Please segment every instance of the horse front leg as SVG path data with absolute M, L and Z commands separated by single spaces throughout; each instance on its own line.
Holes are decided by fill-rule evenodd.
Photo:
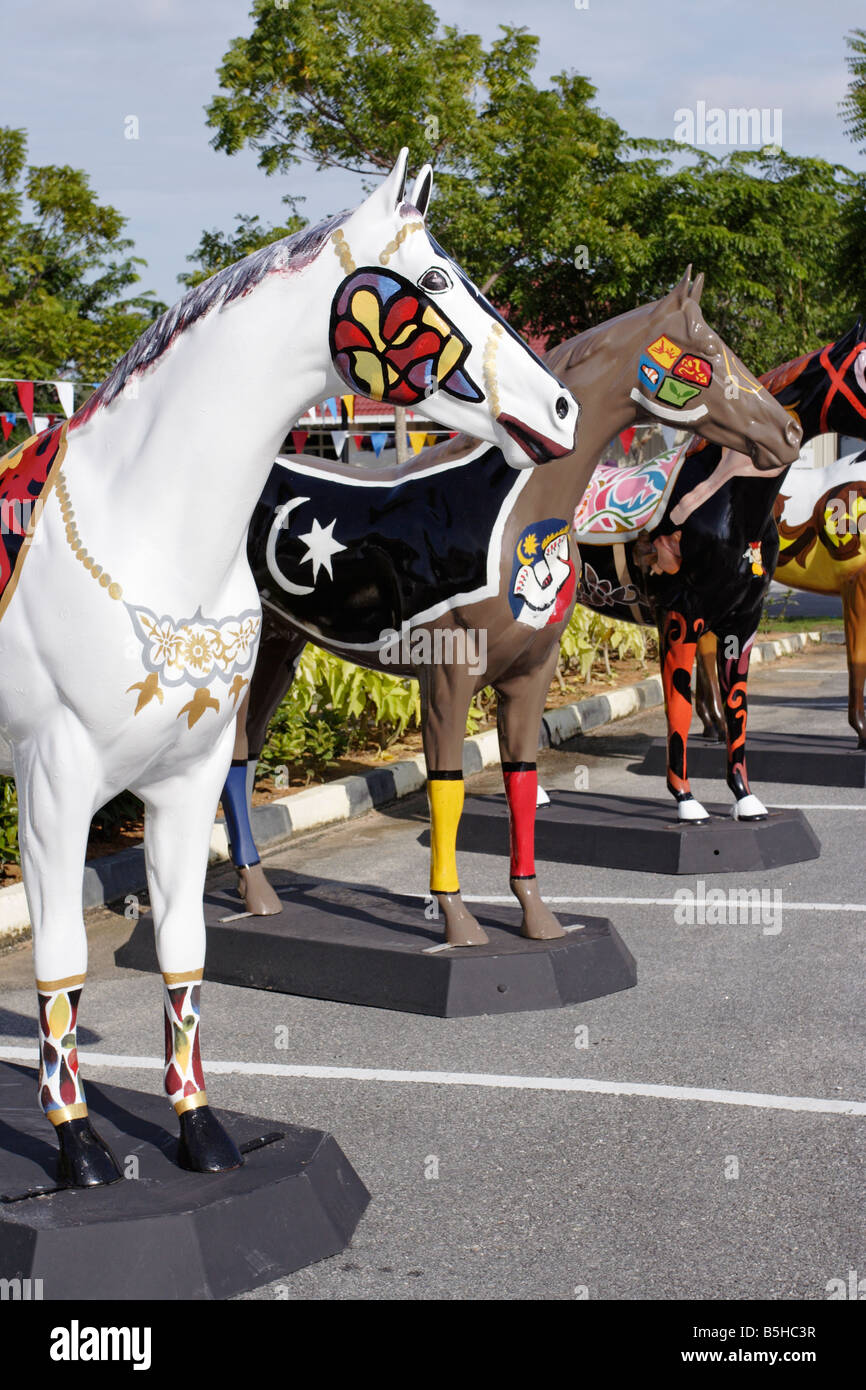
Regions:
M 231 858 L 238 875 L 238 888 L 247 912 L 253 915 L 276 915 L 282 910 L 282 904 L 268 881 L 262 868 L 251 825 L 250 806 L 256 766 L 273 715 L 292 684 L 306 639 L 290 631 L 283 631 L 271 623 L 262 640 L 251 682 L 238 709 L 232 762 L 221 796 L 229 840 Z
M 750 791 L 746 761 L 746 743 L 748 712 L 747 685 L 751 653 L 761 609 L 727 631 L 718 633 L 717 671 L 726 724 L 727 754 L 727 784 L 735 799 L 732 813 L 735 819 L 746 821 L 756 821 L 767 818 L 767 811 L 761 800 Z
M 487 945 L 488 936 L 462 901 L 456 861 L 456 839 L 464 801 L 462 756 L 468 710 L 475 690 L 475 679 L 459 664 L 425 665 L 420 674 L 423 743 L 427 769 L 427 788 L 431 825 L 430 891 L 444 914 L 446 943 L 455 946 Z
M 673 611 L 667 611 L 659 627 L 659 648 L 667 727 L 667 787 L 677 802 L 679 821 L 704 822 L 709 819 L 707 811 L 692 794 L 687 774 L 687 743 L 692 714 L 692 690 L 691 681 L 697 643 L 703 623 L 698 624 Z
M 94 751 L 78 727 L 67 718 L 55 736 L 43 729 L 38 744 L 15 750 L 15 769 L 19 801 L 19 840 L 23 873 L 31 918 L 39 1021 L 40 1058 L 38 1092 L 43 1112 L 55 1128 L 60 1150 L 59 1175 L 61 1182 L 74 1187 L 112 1183 L 123 1176 L 116 1158 L 91 1125 L 81 1078 L 77 1042 L 77 1022 L 87 966 L 87 942 L 82 909 L 82 879 L 90 821 L 97 804 L 94 790 L 99 784 Z
M 716 672 L 717 658 L 717 638 L 713 632 L 704 632 L 698 640 L 696 654 L 695 711 L 703 726 L 702 738 L 721 742 L 725 740 L 725 724 Z
M 866 679 L 866 566 L 863 566 L 841 589 L 849 682 L 848 722 L 857 735 L 859 748 L 866 748 L 866 713 L 864 709 L 864 683 Z
M 221 1172 L 237 1168 L 244 1162 L 237 1147 L 209 1107 L 201 1059 L 200 1036 L 200 998 L 205 956 L 205 927 L 202 903 L 213 817 L 233 737 L 232 725 L 227 725 L 212 751 L 202 760 L 179 775 L 134 788 L 145 803 L 145 854 L 157 953 L 164 984 L 165 1057 L 164 1086 L 180 1122 L 179 1166 L 198 1172 Z
M 536 760 L 539 727 L 551 679 L 556 666 L 559 649 L 558 636 L 549 654 L 541 660 L 535 670 L 496 684 L 498 698 L 497 722 L 501 761 L 510 821 L 510 887 L 522 909 L 521 935 L 533 939 L 556 939 L 565 934 L 560 924 L 542 899 L 537 880 L 535 861 L 535 830 L 536 808 L 539 803 Z

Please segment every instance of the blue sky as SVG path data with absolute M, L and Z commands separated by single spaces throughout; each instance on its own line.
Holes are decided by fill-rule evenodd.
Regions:
M 280 219 L 282 193 L 304 194 L 303 212 L 314 219 L 360 200 L 360 181 L 352 176 L 317 172 L 307 164 L 286 176 L 265 177 L 249 152 L 230 158 L 211 149 L 203 109 L 217 89 L 215 71 L 232 37 L 250 31 L 249 6 L 241 0 L 141 0 L 124 7 L 101 0 L 5 0 L 0 123 L 26 127 L 33 163 L 66 163 L 86 169 L 100 197 L 123 211 L 137 252 L 149 262 L 141 282 L 169 303 L 178 297 L 177 277 L 205 227 L 230 228 L 235 212 L 255 212 L 271 222 Z M 853 27 L 866 27 L 863 0 L 715 0 L 594 0 L 583 10 L 569 0 L 433 0 L 442 20 L 493 38 L 500 24 L 524 25 L 541 39 L 537 80 L 568 67 L 583 73 L 598 87 L 598 105 L 633 135 L 672 136 L 675 110 L 697 106 L 782 108 L 784 148 L 861 168 L 864 161 L 842 130 L 837 110 L 848 83 L 844 36 Z M 138 116 L 140 139 L 124 138 L 124 118 Z

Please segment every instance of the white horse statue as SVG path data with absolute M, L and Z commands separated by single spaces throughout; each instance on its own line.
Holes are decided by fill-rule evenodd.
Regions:
M 88 829 L 95 809 L 126 787 L 144 801 L 146 864 L 159 961 L 165 984 L 166 1091 L 180 1119 L 179 1164 L 194 1171 L 219 1172 L 241 1164 L 240 1152 L 208 1106 L 199 1043 L 199 996 L 206 950 L 202 900 L 211 828 L 231 758 L 237 707 L 252 674 L 261 620 L 259 598 L 245 555 L 250 518 L 287 430 L 311 404 L 348 389 L 394 404 L 418 405 L 437 422 L 497 444 L 516 468 L 541 463 L 572 450 L 579 408 L 570 394 L 509 327 L 428 234 L 423 224 L 433 179 L 426 166 L 404 200 L 405 149 L 387 179 L 359 208 L 260 250 L 191 290 L 144 333 L 70 422 L 39 434 L 0 461 L 0 501 L 20 519 L 0 534 L 0 731 L 10 748 L 19 797 L 21 858 L 31 917 L 39 1008 L 41 1106 L 58 1133 L 61 1181 L 81 1187 L 115 1181 L 121 1170 L 88 1118 L 77 1055 L 76 1022 L 88 956 L 81 897 Z M 315 524 L 308 540 L 313 565 L 328 564 L 332 539 Z

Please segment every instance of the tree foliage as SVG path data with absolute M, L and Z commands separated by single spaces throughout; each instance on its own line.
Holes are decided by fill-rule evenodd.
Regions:
M 840 219 L 858 190 L 853 174 L 839 166 L 769 151 L 739 150 L 722 158 L 669 141 L 633 140 L 595 105 L 596 90 L 586 76 L 566 71 L 539 86 L 534 77 L 539 41 L 524 28 L 503 26 L 493 43 L 438 22 L 434 8 L 420 0 L 300 0 L 254 0 L 250 35 L 234 39 L 219 69 L 220 90 L 207 109 L 215 147 L 230 153 L 251 146 L 266 173 L 282 172 L 303 159 L 372 176 L 390 167 L 401 145 L 408 145 L 413 166 L 433 161 L 438 185 L 433 217 L 437 237 L 520 328 L 556 341 L 664 293 L 690 262 L 707 273 L 706 315 L 755 371 L 760 371 L 836 335 L 856 311 L 856 297 L 841 256 Z
M 0 128 L 0 376 L 51 379 L 72 373 L 85 380 L 99 380 L 164 306 L 147 293 L 127 295 L 138 279 L 142 259 L 128 254 L 133 242 L 122 235 L 126 220 L 115 208 L 99 202 L 84 171 L 67 166 L 28 166 L 26 132 L 8 127 Z

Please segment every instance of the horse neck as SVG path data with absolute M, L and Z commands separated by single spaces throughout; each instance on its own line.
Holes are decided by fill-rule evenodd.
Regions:
M 314 265 L 292 276 L 273 275 L 223 310 L 215 308 L 185 330 L 160 360 L 109 405 L 100 408 L 73 438 L 78 445 L 68 471 L 83 536 L 96 554 L 99 530 L 115 535 L 128 517 L 130 545 L 183 561 L 189 556 L 192 579 L 207 589 L 208 575 L 224 574 L 243 551 L 249 520 L 286 432 L 308 405 L 340 388 L 326 346 L 325 317 L 331 286 Z

